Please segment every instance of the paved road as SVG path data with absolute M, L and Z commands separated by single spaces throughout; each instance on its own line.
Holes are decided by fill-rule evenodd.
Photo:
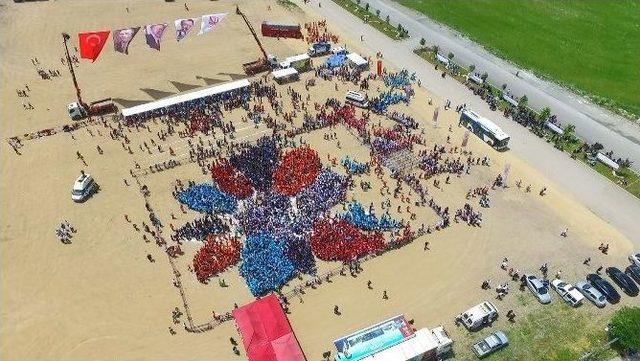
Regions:
M 389 0 L 367 0 L 372 9 L 380 9 L 382 16 L 389 15 L 392 24 L 400 23 L 409 30 L 412 39 L 402 42 L 413 48 L 418 47 L 420 38 L 424 38 L 428 45 L 438 44 L 443 54 L 451 52 L 455 55 L 455 61 L 466 66 L 473 63 L 479 72 L 488 72 L 490 81 L 495 85 L 508 84 L 508 88 L 516 97 L 526 94 L 532 107 L 538 109 L 549 106 L 562 122 L 574 123 L 578 135 L 591 143 L 597 141 L 605 145 L 607 150 L 613 150 L 615 155 L 634 160 L 633 169 L 640 172 L 640 126 L 592 103 L 581 97 L 555 84 L 539 79 L 531 73 L 520 69 L 509 63 L 496 57 L 477 44 L 461 36 L 457 33 L 433 21 L 424 15 Z
M 449 77 L 442 79 L 439 73 L 412 52 L 414 45 L 407 42 L 396 42 L 369 26 L 364 25 L 358 18 L 347 12 L 331 1 L 322 1 L 322 7 L 318 7 L 318 1 L 314 0 L 302 7 L 317 13 L 342 31 L 340 35 L 349 34 L 356 43 L 360 35 L 364 35 L 364 41 L 358 45 L 369 55 L 382 50 L 386 61 L 398 68 L 405 68 L 416 74 L 422 81 L 422 86 L 432 93 L 445 99 L 450 99 L 454 105 L 465 103 L 473 110 L 496 121 L 511 137 L 510 146 L 512 152 L 568 191 L 579 201 L 600 217 L 611 224 L 630 239 L 640 251 L 640 201 L 619 187 L 580 162 L 570 159 L 568 155 L 557 150 L 518 124 L 505 118 L 498 112 L 492 112 L 484 101 L 474 95 L 461 84 Z

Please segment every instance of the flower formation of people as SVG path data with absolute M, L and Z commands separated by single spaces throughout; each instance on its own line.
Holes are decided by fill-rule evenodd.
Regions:
M 280 151 L 272 138 L 260 138 L 257 144 L 229 157 L 215 162 L 211 169 L 213 184 L 201 184 L 190 187 L 177 195 L 178 200 L 189 208 L 200 212 L 217 214 L 221 213 L 230 214 L 237 234 L 241 235 L 242 244 L 237 238 L 207 236 L 205 246 L 194 256 L 194 267 L 199 281 L 204 282 L 238 262 L 240 271 L 253 295 L 260 296 L 280 288 L 296 274 L 316 274 L 315 256 L 322 260 L 347 262 L 386 249 L 382 231 L 396 228 L 397 224 L 386 216 L 379 220 L 374 216 L 365 213 L 361 206 L 352 205 L 347 215 L 335 218 L 329 216 L 330 209 L 346 200 L 347 178 L 323 167 L 317 152 L 306 146 Z

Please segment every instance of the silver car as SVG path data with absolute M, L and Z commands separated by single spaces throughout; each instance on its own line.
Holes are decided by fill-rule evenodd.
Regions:
M 481 358 L 499 349 L 508 345 L 508 339 L 506 335 L 503 331 L 496 331 L 483 339 L 474 344 L 472 347 L 473 352 L 480 358 Z
M 549 292 L 549 287 L 546 285 L 539 279 L 534 275 L 526 275 L 526 281 L 527 285 L 530 290 L 539 301 L 539 302 L 543 304 L 547 304 L 551 302 L 551 296 Z
M 575 288 L 577 289 L 588 299 L 595 305 L 600 308 L 605 307 L 607 303 L 606 299 L 602 293 L 593 287 L 590 283 L 585 281 L 580 282 L 576 283 Z

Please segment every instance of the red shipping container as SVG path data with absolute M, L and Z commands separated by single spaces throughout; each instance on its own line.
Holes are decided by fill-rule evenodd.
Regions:
M 301 39 L 302 37 L 301 29 L 300 25 L 278 24 L 277 23 L 263 22 L 261 28 L 261 32 L 263 36 L 270 37 L 292 38 Z

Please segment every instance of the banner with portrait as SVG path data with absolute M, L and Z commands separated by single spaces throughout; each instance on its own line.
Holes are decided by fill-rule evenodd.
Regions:
M 203 15 L 202 18 L 201 27 L 200 31 L 197 35 L 201 35 L 210 31 L 214 29 L 223 19 L 227 14 L 228 13 L 217 13 L 219 14 L 215 14 Z
M 112 34 L 112 38 L 114 46 L 114 50 L 124 54 L 128 54 L 128 49 L 129 45 L 133 39 L 140 29 L 140 27 L 132 27 L 130 28 L 126 28 L 122 29 L 114 30 Z
M 185 18 L 183 19 L 178 19 L 174 21 L 174 24 L 176 32 L 176 40 L 179 42 L 185 38 L 188 34 L 195 24 L 198 18 Z
M 165 31 L 167 27 L 166 23 L 162 24 L 150 24 L 145 26 L 145 36 L 147 45 L 153 49 L 160 51 L 160 42 Z

